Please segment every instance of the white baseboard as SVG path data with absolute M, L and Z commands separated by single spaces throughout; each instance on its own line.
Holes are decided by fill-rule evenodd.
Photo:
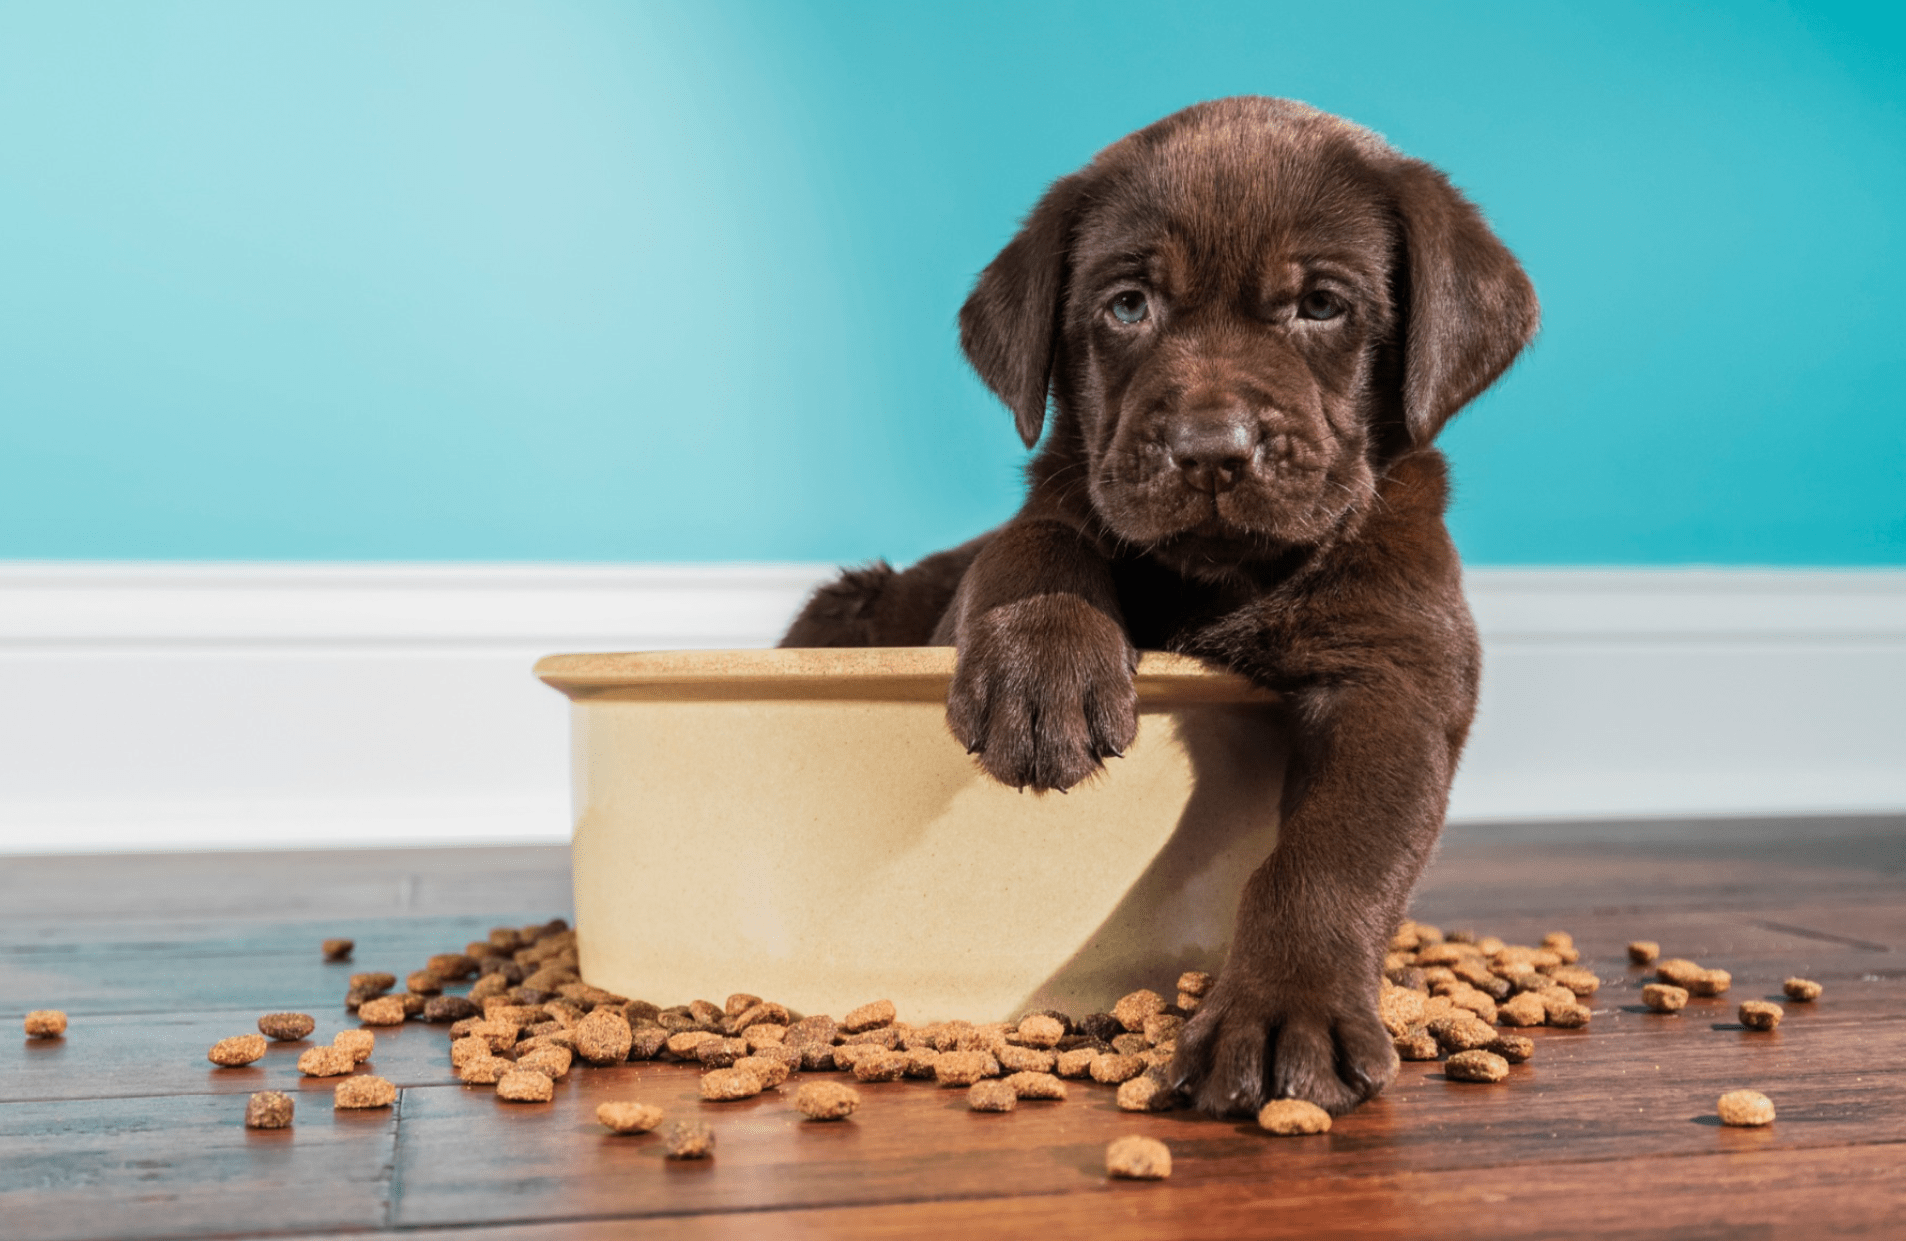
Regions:
M 564 701 L 530 677 L 532 661 L 550 651 L 770 645 L 828 565 L 645 566 L 641 567 L 0 564 L 0 852 L 554 842 L 569 835 Z M 1483 706 L 1451 807 L 1458 819 L 1605 818 L 1884 812 L 1906 808 L 1906 571 L 1481 570 L 1468 578 L 1487 653 Z

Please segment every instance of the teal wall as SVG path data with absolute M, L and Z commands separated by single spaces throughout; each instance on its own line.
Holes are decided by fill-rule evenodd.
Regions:
M 1240 92 L 1292 95 L 1361 121 L 1444 168 L 1481 203 L 1532 272 L 1547 308 L 1544 336 L 1509 379 L 1452 427 L 1459 540 L 1475 563 L 1906 564 L 1906 31 L 1899 4 L 1542 2 L 922 3 L 481 3 L 0 0 L 0 558 L 689 560 L 910 558 L 996 522 L 1013 509 L 1022 454 L 1007 416 L 963 369 L 953 319 L 967 286 L 1046 183 L 1125 132 L 1194 100 Z

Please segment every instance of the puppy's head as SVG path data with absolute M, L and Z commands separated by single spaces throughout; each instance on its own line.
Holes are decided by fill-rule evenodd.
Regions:
M 1470 205 L 1429 165 L 1402 157 L 1372 133 L 1298 103 L 1247 96 L 1194 106 L 1109 146 L 1086 169 L 1055 184 L 980 279 L 961 312 L 962 346 L 981 377 L 1012 410 L 1028 447 L 1040 438 L 1050 394 L 1057 418 L 1051 452 L 1066 456 L 1098 516 L 1114 535 L 1200 576 L 1323 541 L 1354 525 L 1373 498 L 1377 474 L 1396 456 L 1430 443 L 1445 421 L 1499 376 L 1535 332 L 1539 309 L 1527 276 Z

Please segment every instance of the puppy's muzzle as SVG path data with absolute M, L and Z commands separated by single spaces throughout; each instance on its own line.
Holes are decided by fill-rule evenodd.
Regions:
M 1195 491 L 1214 496 L 1234 488 L 1249 466 L 1258 448 L 1261 433 L 1256 419 L 1246 410 L 1234 408 L 1186 415 L 1177 420 L 1166 434 L 1165 445 L 1173 465 L 1178 469 L 1185 483 Z

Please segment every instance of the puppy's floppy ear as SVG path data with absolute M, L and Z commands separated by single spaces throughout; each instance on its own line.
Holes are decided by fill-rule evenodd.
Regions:
M 1085 174 L 1078 173 L 1055 182 L 1029 215 L 1017 235 L 982 272 L 960 313 L 961 345 L 969 361 L 986 385 L 1013 411 L 1019 433 L 1029 449 L 1038 441 L 1044 424 L 1056 335 L 1059 329 L 1071 231 L 1085 196 Z
M 1489 228 L 1477 210 L 1438 171 L 1419 161 L 1403 160 L 1398 167 L 1396 190 L 1404 241 L 1403 410 L 1411 444 L 1426 446 L 1455 413 L 1494 382 L 1535 334 L 1540 319 L 1535 291 L 1516 259 Z

